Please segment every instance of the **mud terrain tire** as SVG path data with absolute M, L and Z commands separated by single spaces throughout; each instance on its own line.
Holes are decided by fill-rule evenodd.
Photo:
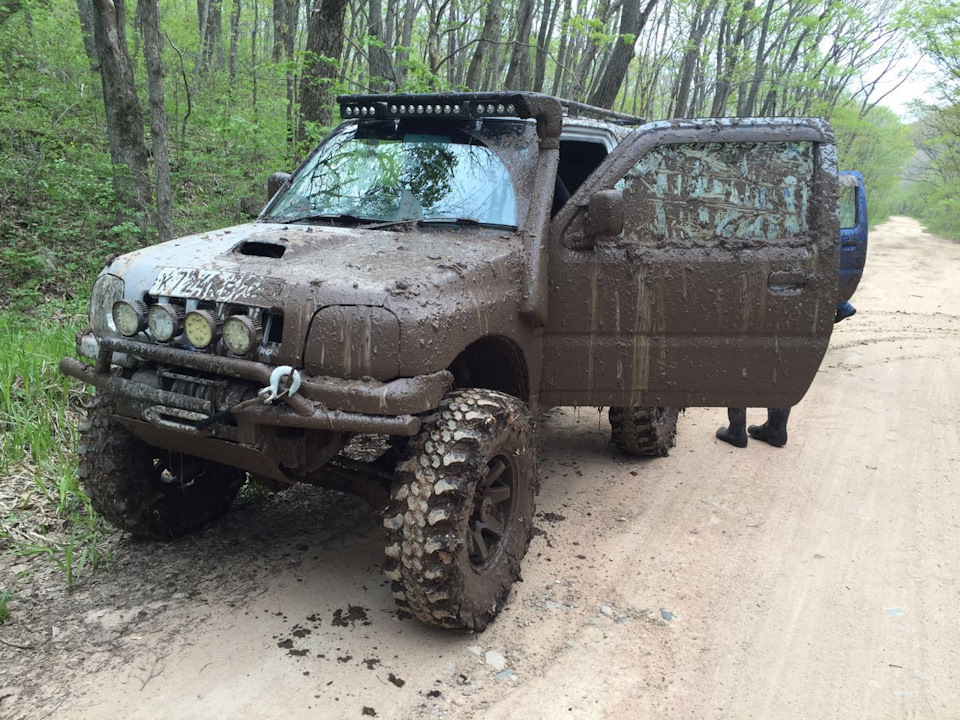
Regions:
M 388 534 L 385 568 L 398 605 L 425 622 L 440 627 L 480 631 L 498 614 L 520 574 L 520 564 L 531 540 L 536 488 L 536 453 L 533 422 L 524 403 L 511 395 L 480 389 L 451 391 L 436 412 L 424 418 L 421 432 L 409 442 L 404 460 L 397 465 L 391 500 L 383 522 Z
M 632 455 L 647 457 L 663 457 L 668 455 L 670 449 L 676 445 L 676 431 L 679 412 L 678 408 L 637 407 L 610 407 L 609 418 L 612 429 L 612 441 L 618 448 Z
M 87 407 L 87 417 L 80 427 L 78 474 L 94 508 L 115 526 L 136 536 L 161 539 L 176 537 L 197 529 L 225 512 L 247 477 L 244 471 L 198 458 L 151 447 L 125 429 L 113 418 L 114 406 L 108 397 L 98 393 Z

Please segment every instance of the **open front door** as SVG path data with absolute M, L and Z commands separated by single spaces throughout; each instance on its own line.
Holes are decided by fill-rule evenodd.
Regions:
M 554 219 L 551 227 L 550 308 L 544 335 L 544 365 L 540 396 L 545 405 L 652 406 L 791 406 L 800 400 L 813 380 L 829 342 L 837 294 L 838 238 L 836 157 L 831 129 L 818 119 L 760 119 L 661 122 L 644 125 L 623 141 L 586 181 Z
M 849 301 L 858 287 L 865 265 L 868 236 L 868 219 L 866 191 L 863 177 L 859 171 L 839 171 L 839 209 L 841 236 L 840 272 L 838 290 L 838 302 Z

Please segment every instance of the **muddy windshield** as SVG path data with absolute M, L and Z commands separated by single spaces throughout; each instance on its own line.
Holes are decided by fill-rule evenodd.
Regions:
M 267 220 L 274 222 L 292 222 L 331 219 L 392 222 L 401 221 L 460 221 L 492 226 L 518 227 L 518 204 L 510 174 L 499 154 L 473 132 L 463 127 L 384 122 L 358 126 L 346 126 L 328 139 L 297 173 L 290 187 L 270 210 Z

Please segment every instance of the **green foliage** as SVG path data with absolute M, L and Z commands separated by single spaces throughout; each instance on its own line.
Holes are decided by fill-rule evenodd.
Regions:
M 910 173 L 911 182 L 905 201 L 905 210 L 920 219 L 930 231 L 960 240 L 960 0 L 923 0 L 903 9 L 899 21 L 940 72 L 928 102 L 918 104 L 916 111 L 919 117 L 914 134 L 917 154 Z
M 13 591 L 5 587 L 4 589 L 0 590 L 0 624 L 6 623 L 10 616 L 10 612 L 8 608 L 8 604 L 13 595 Z
M 4 502 L 0 543 L 23 557 L 43 557 L 51 560 L 63 571 L 68 587 L 87 569 L 94 567 L 107 558 L 100 545 L 106 530 L 78 483 L 76 471 L 76 446 L 81 402 L 88 391 L 59 373 L 57 364 L 60 357 L 73 353 L 75 331 L 86 322 L 78 303 L 48 306 L 32 317 L 0 312 L 0 472 L 7 484 L 28 488 L 12 502 Z
M 914 152 L 908 129 L 891 110 L 881 106 L 874 107 L 862 118 L 856 108 L 846 105 L 836 109 L 831 119 L 837 140 L 839 169 L 857 169 L 864 175 L 867 187 L 870 226 L 874 226 L 884 221 L 894 212 L 902 212 L 901 199 L 902 169 Z

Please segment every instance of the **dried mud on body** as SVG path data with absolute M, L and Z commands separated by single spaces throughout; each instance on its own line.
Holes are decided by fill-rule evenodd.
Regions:
M 897 217 L 872 233 L 866 275 L 855 298 L 858 314 L 837 326 L 818 379 L 791 416 L 789 445 L 779 450 L 754 442 L 741 451 L 715 441 L 713 431 L 726 420 L 723 409 L 691 409 L 681 418 L 677 446 L 668 458 L 642 462 L 617 454 L 609 445 L 609 424 L 593 409 L 551 412 L 540 423 L 541 486 L 533 541 L 519 582 L 500 617 L 480 636 L 431 629 L 397 611 L 381 571 L 384 531 L 360 501 L 305 487 L 234 508 L 223 520 L 195 536 L 168 544 L 112 539 L 115 565 L 63 591 L 62 576 L 35 561 L 11 604 L 11 618 L 0 629 L 0 645 L 0 718 L 524 718 L 951 718 L 960 706 L 960 601 L 956 578 L 960 576 L 960 385 L 960 246 L 928 235 L 913 221 Z M 27 565 L 8 555 L 0 557 L 1 584 Z M 749 410 L 749 422 L 761 420 L 763 410 Z

